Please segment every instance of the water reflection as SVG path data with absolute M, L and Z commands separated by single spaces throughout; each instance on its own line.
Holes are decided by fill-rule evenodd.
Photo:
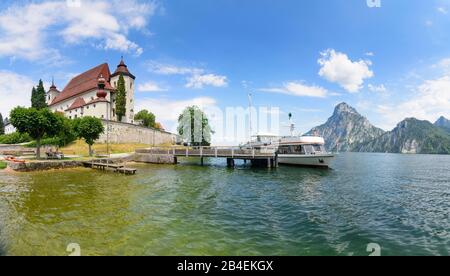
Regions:
M 81 169 L 25 174 L 6 174 L 0 171 L 0 225 L 4 227 L 0 235 L 4 240 L 8 255 L 67 255 L 66 246 L 70 243 L 79 243 L 84 255 L 367 255 L 366 245 L 371 242 L 379 243 L 383 249 L 382 255 L 411 254 L 433 254 L 448 255 L 450 241 L 449 232 L 450 189 L 448 157 L 423 156 L 343 154 L 336 159 L 333 171 L 291 167 L 282 167 L 270 170 L 240 166 L 229 170 L 224 163 L 210 159 L 204 168 L 193 162 L 172 166 L 137 165 L 138 175 L 126 176 Z

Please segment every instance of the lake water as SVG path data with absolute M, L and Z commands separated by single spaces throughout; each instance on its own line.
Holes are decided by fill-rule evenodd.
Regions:
M 377 243 L 381 248 L 381 255 L 450 255 L 450 156 L 375 154 L 348 153 L 339 155 L 333 163 L 332 170 L 281 167 L 277 169 L 251 168 L 243 166 L 228 170 L 224 161 L 210 160 L 208 166 L 200 167 L 195 160 L 175 166 L 137 164 L 138 174 L 134 176 L 125 176 L 82 168 L 60 171 L 12 174 L 0 171 L 0 252 L 9 255 L 68 255 L 66 248 L 69 243 L 79 243 L 83 255 L 369 255 L 366 249 L 369 243 Z

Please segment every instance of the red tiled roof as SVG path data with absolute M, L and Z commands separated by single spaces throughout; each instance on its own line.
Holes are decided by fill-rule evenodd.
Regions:
M 123 75 L 131 77 L 131 78 L 135 79 L 135 76 L 129 72 L 129 71 L 126 64 L 124 62 L 123 57 L 122 59 L 119 65 L 118 64 L 116 71 L 110 76 L 113 77 L 121 74 Z
M 51 105 L 53 105 L 68 99 L 79 95 L 90 90 L 97 88 L 98 84 L 98 78 L 101 73 L 106 80 L 105 87 L 106 90 L 112 90 L 114 89 L 109 82 L 110 76 L 110 72 L 108 64 L 104 63 L 85 72 L 77 76 L 72 79 L 58 96 L 52 101 Z
M 87 105 L 99 102 L 109 102 L 107 99 L 103 98 L 97 98 L 93 100 L 92 100 L 85 105 Z
M 80 97 L 76 99 L 73 103 L 66 111 L 71 110 L 82 107 L 82 106 L 86 105 L 86 103 L 83 98 Z

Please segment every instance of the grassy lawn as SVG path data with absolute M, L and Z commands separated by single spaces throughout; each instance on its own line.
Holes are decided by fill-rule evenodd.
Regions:
M 88 156 L 88 146 L 83 140 L 79 140 L 59 150 L 66 155 L 73 155 Z M 128 153 L 133 152 L 137 149 L 142 148 L 146 148 L 151 147 L 151 145 L 141 144 L 110 144 L 110 154 L 124 153 Z M 93 149 L 96 154 L 107 154 L 107 144 L 94 144 Z
M 0 161 L 0 170 L 5 169 L 7 166 L 6 162 Z

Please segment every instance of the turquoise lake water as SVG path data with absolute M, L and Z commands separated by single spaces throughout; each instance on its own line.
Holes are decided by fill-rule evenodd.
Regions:
M 136 164 L 138 175 L 126 176 L 80 168 L 60 171 L 12 174 L 0 170 L 0 253 L 8 255 L 68 255 L 66 248 L 69 243 L 79 243 L 82 255 L 369 255 L 366 249 L 369 243 L 377 243 L 381 248 L 381 255 L 450 255 L 450 156 L 377 154 L 343 153 L 333 161 L 331 170 L 283 167 L 276 169 L 252 168 L 241 165 L 234 169 L 227 168 L 223 160 L 209 160 L 208 166 L 200 167 L 195 159 L 176 166 Z

